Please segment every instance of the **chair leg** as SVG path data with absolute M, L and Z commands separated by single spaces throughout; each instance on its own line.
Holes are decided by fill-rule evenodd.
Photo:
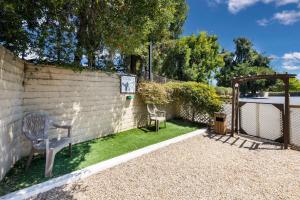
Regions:
M 30 165 L 34 154 L 34 149 L 32 148 L 27 162 L 26 167 L 26 171 L 28 171 Z
M 72 145 L 73 144 L 69 143 L 69 156 L 72 157 Z
M 166 128 L 166 121 L 164 121 L 164 128 Z
M 156 132 L 160 131 L 159 130 L 159 122 L 160 121 L 156 120 Z
M 55 152 L 53 150 L 49 150 L 46 154 L 46 160 L 45 173 L 45 177 L 50 177 L 52 176 L 52 172 L 55 156 Z

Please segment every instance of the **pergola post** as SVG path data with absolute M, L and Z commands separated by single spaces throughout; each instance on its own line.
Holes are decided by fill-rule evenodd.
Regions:
M 287 149 L 290 142 L 290 108 L 289 91 L 289 77 L 287 74 L 286 76 L 283 81 L 284 81 L 285 89 L 285 101 L 284 118 L 283 122 L 284 128 L 283 126 L 284 136 L 284 148 Z
M 235 85 L 236 90 L 236 94 L 235 107 L 235 133 L 239 133 L 239 95 L 240 97 L 239 89 L 239 83 L 235 83 L 238 84 L 238 85 Z
M 235 102 L 236 98 L 235 91 L 235 81 L 232 81 L 232 113 L 231 128 L 231 137 L 235 136 L 234 135 L 235 127 Z

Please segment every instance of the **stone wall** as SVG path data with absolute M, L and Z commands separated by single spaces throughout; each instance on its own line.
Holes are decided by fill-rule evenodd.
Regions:
M 22 157 L 28 155 L 30 148 L 30 144 L 22 134 L 21 130 L 22 118 L 26 113 L 36 111 L 43 111 L 48 113 L 57 123 L 72 125 L 72 138 L 74 143 L 76 143 L 98 138 L 105 135 L 115 133 L 145 125 L 146 121 L 146 107 L 136 94 L 134 100 L 127 100 L 125 95 L 120 93 L 120 78 L 117 74 L 92 71 L 75 72 L 71 70 L 52 66 L 41 66 L 25 63 L 19 59 L 14 57 L 11 53 L 2 47 L 0 47 L 0 56 L 1 60 L 0 67 L 1 71 L 0 82 L 0 147 L 0 180 L 16 161 Z M 52 137 L 66 133 L 51 129 L 49 135 Z M 175 110 L 171 108 L 167 108 L 169 118 L 174 115 Z

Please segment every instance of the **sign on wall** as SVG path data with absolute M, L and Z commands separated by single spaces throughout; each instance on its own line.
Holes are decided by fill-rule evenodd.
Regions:
M 126 94 L 134 94 L 136 91 L 136 78 L 135 76 L 127 75 L 122 75 L 121 78 L 121 93 Z

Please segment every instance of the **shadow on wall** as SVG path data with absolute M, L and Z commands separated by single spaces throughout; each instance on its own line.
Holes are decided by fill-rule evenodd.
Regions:
M 28 152 L 28 150 L 29 142 L 25 141 L 22 135 L 21 134 L 21 120 L 19 120 L 12 122 L 4 124 L 2 120 L 0 120 L 0 132 L 1 136 L 0 143 L 0 152 L 1 150 L 0 159 L 0 181 L 8 169 L 12 167 L 20 158 L 20 157 L 25 156 Z
M 16 57 L 10 52 L 0 45 L 0 180 L 4 175 L 21 156 L 27 155 L 29 148 L 29 142 L 24 140 L 24 138 L 21 133 L 21 122 L 23 114 L 23 110 L 22 105 L 23 102 L 22 97 L 24 90 L 23 82 L 24 78 L 24 62 Z

